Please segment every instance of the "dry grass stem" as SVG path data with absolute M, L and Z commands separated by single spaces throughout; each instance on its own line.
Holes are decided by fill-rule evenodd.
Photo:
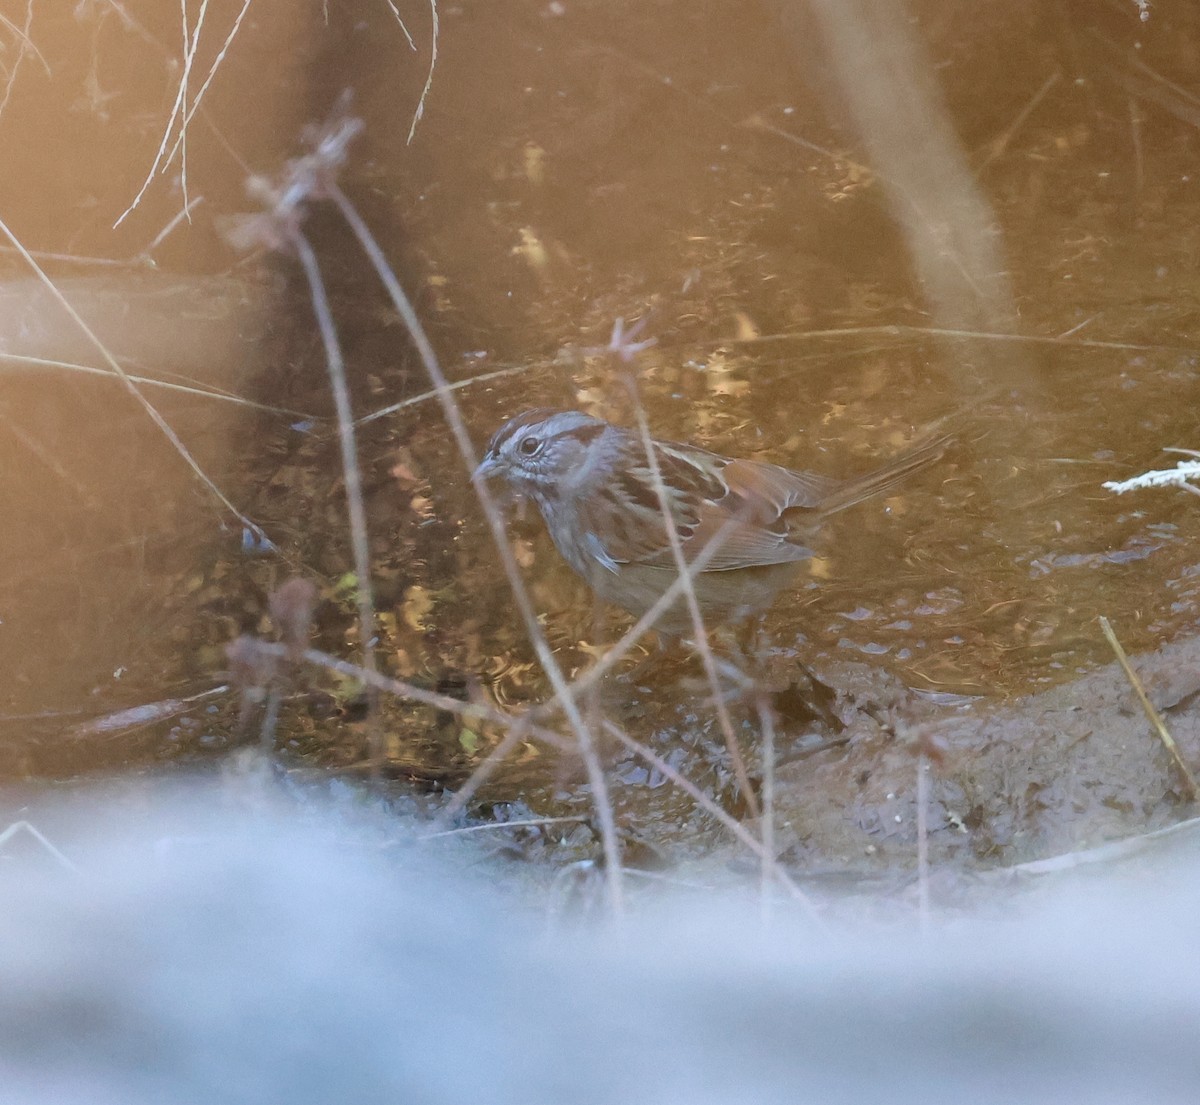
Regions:
M 54 858 L 61 866 L 75 874 L 81 873 L 78 867 L 73 863 L 30 822 L 22 820 L 13 823 L 0 832 L 0 849 L 7 845 L 9 841 L 22 833 L 32 836 L 50 856 Z
M 419 840 L 427 840 L 490 831 L 495 831 L 515 827 L 534 827 L 558 824 L 580 824 L 588 819 L 578 815 L 517 819 L 509 821 L 498 821 L 421 834 Z
M 1141 855 L 1167 837 L 1200 835 L 1200 818 L 1191 818 L 1172 825 L 1135 836 L 1108 842 L 1099 846 L 984 872 L 982 877 L 991 881 L 1016 877 L 1052 875 L 1100 863 L 1106 864 Z M 1188 847 L 1194 849 L 1196 841 L 1190 841 Z
M 141 257 L 133 259 L 94 257 L 40 250 L 27 250 L 29 255 L 39 260 L 56 262 L 84 267 L 91 266 L 129 268 L 133 269 L 149 267 L 147 261 Z M 15 253 L 21 256 L 21 251 L 9 246 L 0 246 L 0 254 Z
M 186 145 L 188 129 L 217 73 L 240 30 L 253 0 L 244 0 L 219 51 L 213 61 L 199 89 L 189 101 L 189 87 L 202 27 L 207 12 L 208 0 L 202 0 L 194 26 L 188 27 L 186 3 L 181 0 L 183 47 L 183 66 L 175 98 L 154 160 L 134 199 L 113 224 L 115 229 L 137 208 L 157 175 L 164 172 L 179 157 L 183 206 L 179 217 L 190 220 L 190 213 L 195 207 L 195 201 L 189 202 L 187 191 L 187 158 Z M 109 0 L 109 4 L 127 27 L 134 30 L 158 50 L 170 53 L 119 5 Z M 214 126 L 213 132 L 240 165 L 241 159 Z
M 184 207 L 172 217 L 162 229 L 141 252 L 139 256 L 148 260 L 159 245 L 184 222 L 191 222 L 191 213 L 204 202 L 204 196 L 199 196 L 185 202 Z
M 759 716 L 762 748 L 762 797 L 761 838 L 763 851 L 760 867 L 761 873 L 760 904 L 764 924 L 769 923 L 772 903 L 772 885 L 776 877 L 772 869 L 776 864 L 775 819 L 775 717 L 774 710 L 767 695 L 760 693 L 757 699 L 757 711 Z
M 629 385 L 639 431 L 658 500 L 663 522 L 691 619 L 697 651 L 713 694 L 713 704 L 739 787 L 752 817 L 759 817 L 760 809 L 733 727 L 720 682 L 715 660 L 695 591 L 693 575 L 690 571 L 674 521 L 671 516 L 667 491 L 663 483 L 660 468 L 644 411 L 631 380 Z
M 1150 701 L 1140 680 L 1132 667 L 1124 650 L 1106 617 L 1100 616 L 1099 621 L 1103 631 L 1137 697 L 1148 719 L 1174 763 L 1184 784 L 1187 798 L 1191 801 L 1196 801 L 1198 793 L 1196 781 L 1189 767 L 1183 758 L 1178 746 Z
M 180 128 L 180 132 L 166 158 L 166 164 L 170 164 L 178 152 L 181 152 L 187 131 L 193 117 L 199 109 L 202 101 L 239 30 L 253 0 L 243 0 L 243 4 L 231 27 L 200 88 L 192 100 L 183 117 Z M 189 209 L 185 203 L 185 212 Z
M 89 510 L 99 511 L 105 509 L 99 498 L 62 464 L 57 454 L 34 435 L 25 430 L 18 417 L 14 417 L 8 404 L 0 404 L 0 416 L 4 421 L 4 431 L 24 447 L 31 455 L 60 480 L 63 487 L 70 490 Z
M 141 23 L 131 15 L 126 7 L 117 0 L 101 0 L 104 4 L 114 12 L 125 29 L 134 33 L 149 45 L 161 51 L 163 47 L 157 38 Z M 79 5 L 77 10 L 81 9 L 83 5 Z
M 6 16 L 0 13 L 0 24 L 7 28 L 21 43 L 19 54 L 30 53 L 40 62 L 47 76 L 52 78 L 53 74 L 46 58 L 37 47 L 31 37 L 30 32 L 33 5 L 32 0 L 27 0 L 25 26 L 22 28 Z M 13 67 L 14 72 L 19 62 L 19 56 Z
M 431 87 L 438 54 L 439 28 L 439 17 L 436 0 L 430 0 L 431 20 L 432 25 L 431 34 L 431 55 L 427 77 L 412 120 L 406 142 L 411 144 L 418 123 L 423 116 L 426 102 Z
M 987 155 L 975 169 L 974 176 L 977 181 L 989 166 L 1006 152 L 1012 140 L 1052 88 L 1061 80 L 1062 74 L 1060 70 L 1055 70 L 1044 82 L 1022 109 L 1010 125 L 987 146 Z
M 325 195 L 335 203 L 358 240 L 404 322 L 434 386 L 445 417 L 463 459 L 471 473 L 471 480 L 485 516 L 523 623 L 535 651 L 576 738 L 592 790 L 605 859 L 606 881 L 610 905 L 615 915 L 623 911 L 620 852 L 614 818 L 603 768 L 586 724 L 538 622 L 535 611 L 509 543 L 504 520 L 484 480 L 477 473 L 477 457 L 456 400 L 417 315 L 369 228 L 333 179 L 327 175 L 322 180 Z
M 291 244 L 304 270 L 324 348 L 327 370 L 334 399 L 352 548 L 357 584 L 355 590 L 359 621 L 360 646 L 365 669 L 374 673 L 377 667 L 375 656 L 376 619 L 371 578 L 371 564 L 366 515 L 353 421 L 352 404 L 335 323 L 317 258 L 309 243 L 297 225 L 290 229 Z M 373 758 L 381 761 L 383 749 L 382 736 L 378 723 L 378 700 L 375 688 L 368 688 L 371 739 Z
M 184 712 L 198 702 L 225 694 L 231 689 L 228 685 L 221 685 L 186 697 L 167 699 L 126 708 L 94 718 L 71 727 L 68 734 L 75 739 L 93 737 L 101 737 L 115 733 L 122 733 L 167 720 Z
M 199 33 L 207 10 L 208 0 L 201 0 L 194 33 L 189 32 L 186 20 L 186 6 L 181 2 L 184 25 L 184 47 L 183 70 L 166 126 L 152 165 L 132 202 L 113 224 L 114 229 L 120 226 L 130 213 L 137 208 L 156 175 L 170 163 L 167 157 L 167 147 L 175 127 L 176 119 L 181 118 L 186 100 L 188 79 L 199 39 Z M 186 191 L 184 197 L 186 209 Z
M 741 125 L 746 128 L 760 131 L 778 138 L 789 144 L 825 157 L 835 166 L 853 170 L 866 180 L 878 176 L 876 170 L 866 164 L 846 155 L 794 134 L 770 122 L 756 112 L 742 121 Z
M 501 740 L 472 771 L 470 776 L 458 787 L 449 803 L 440 811 L 434 820 L 434 825 L 448 823 L 463 811 L 478 791 L 495 773 L 515 748 L 531 735 L 531 726 L 520 719 L 514 719 Z
M 17 238 L 4 221 L 0 219 L 0 231 L 14 247 L 79 329 L 96 348 L 113 373 L 117 376 L 201 482 L 235 518 L 253 534 L 265 541 L 265 535 L 260 527 L 241 512 L 205 472 L 164 417 L 143 394 L 135 382 Z
M 919 920 L 923 931 L 928 929 L 930 918 L 929 856 L 928 843 L 928 778 L 929 762 L 927 756 L 922 751 L 917 757 L 916 817 L 917 821 Z
M 1009 343 L 1030 344 L 1145 352 L 1195 352 L 1191 347 L 1096 340 L 1088 339 L 1068 340 L 1063 337 L 941 327 L 926 327 L 898 324 L 789 332 L 725 339 L 723 344 L 736 345 L 866 337 L 940 337 Z
M 499 369 L 456 381 L 447 383 L 447 390 L 457 391 L 476 384 L 525 373 L 543 366 L 534 361 L 523 364 Z M 398 412 L 438 398 L 439 392 L 433 389 L 390 405 L 359 418 L 355 425 L 361 426 Z
M 653 627 L 661 615 L 681 597 L 689 581 L 702 571 L 717 553 L 737 520 L 729 519 L 677 576 L 660 597 L 625 633 L 616 643 L 609 647 L 597 662 L 578 676 L 569 688 L 572 695 L 579 698 L 617 665 Z M 551 713 L 560 706 L 557 698 L 539 707 L 535 711 L 539 716 Z
M 400 12 L 394 0 L 384 0 L 400 28 L 411 50 L 416 51 L 417 49 L 415 42 L 404 21 Z
M 604 721 L 604 728 L 613 737 L 652 766 L 693 799 L 698 806 L 713 817 L 768 867 L 771 877 L 787 889 L 789 893 L 815 920 L 820 920 L 819 913 L 809 898 L 766 849 L 760 840 L 747 830 L 743 824 L 732 816 L 665 760 L 648 747 L 632 738 L 611 721 Z
M 1131 96 L 1128 102 L 1130 117 L 1131 136 L 1135 165 L 1135 193 L 1140 197 L 1144 189 L 1145 173 L 1144 156 L 1142 142 L 1142 128 L 1143 118 L 1136 98 Z
M 201 0 L 195 31 L 191 31 L 188 24 L 187 0 L 179 0 L 182 32 L 182 52 L 184 63 L 180 77 L 178 102 L 186 108 L 191 70 L 195 52 L 199 45 L 200 33 L 206 13 L 208 0 Z M 187 141 L 188 128 L 182 119 L 174 149 L 178 149 L 180 164 L 180 187 L 183 204 L 182 211 L 187 212 L 190 208 L 187 177 Z M 163 165 L 164 170 L 171 162 L 172 158 L 169 154 Z
M 123 383 L 127 380 L 139 386 L 177 392 L 200 398 L 227 403 L 265 413 L 277 414 L 320 423 L 320 418 L 307 412 L 261 403 L 225 390 L 198 384 L 185 384 L 127 373 L 123 376 L 111 369 L 71 362 L 4 352 L 0 352 L 0 364 L 8 363 L 36 368 L 63 370 L 76 373 L 105 377 Z
M 30 34 L 33 10 L 33 0 L 27 0 L 24 28 L 20 28 L 8 18 L 0 15 L 0 21 L 20 43 L 8 73 L 2 97 L 0 97 L 0 117 L 2 117 L 10 99 L 23 59 L 27 53 L 32 53 L 42 64 L 48 76 L 52 76 L 50 67 L 31 39 Z

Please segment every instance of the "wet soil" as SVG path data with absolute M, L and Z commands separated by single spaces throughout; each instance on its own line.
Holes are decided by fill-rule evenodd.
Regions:
M 872 671 L 863 670 L 845 683 L 838 697 L 846 745 L 779 768 L 779 812 L 786 854 L 805 869 L 900 870 L 916 866 L 918 772 L 928 775 L 927 822 L 930 863 L 954 869 L 1017 865 L 1037 858 L 1084 850 L 1110 840 L 1153 830 L 1195 813 L 1192 792 L 1148 721 L 1123 670 L 1115 663 L 1054 688 L 1005 703 L 976 700 L 950 705 L 932 703 Z M 1134 667 L 1188 764 L 1200 762 L 1196 693 L 1200 688 L 1200 640 L 1188 637 L 1140 659 Z

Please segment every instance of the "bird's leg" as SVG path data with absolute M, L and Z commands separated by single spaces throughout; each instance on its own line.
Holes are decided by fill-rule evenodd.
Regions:
M 640 678 L 657 667 L 662 661 L 676 641 L 655 630 L 651 630 L 649 634 L 653 639 L 654 643 L 652 648 L 645 656 L 626 671 L 621 673 L 619 677 L 624 682 L 635 683 Z

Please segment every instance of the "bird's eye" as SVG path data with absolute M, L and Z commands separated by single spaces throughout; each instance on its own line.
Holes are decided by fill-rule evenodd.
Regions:
M 531 457 L 535 455 L 540 451 L 542 444 L 541 440 L 536 437 L 530 436 L 523 439 L 519 444 L 518 448 L 520 453 L 526 457 Z

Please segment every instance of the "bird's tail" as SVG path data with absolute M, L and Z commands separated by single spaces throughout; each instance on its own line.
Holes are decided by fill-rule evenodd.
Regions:
M 823 515 L 837 512 L 891 489 L 913 473 L 930 465 L 941 458 L 956 440 L 954 436 L 949 434 L 936 437 L 914 447 L 880 468 L 856 477 L 841 481 L 821 500 L 817 508 Z

